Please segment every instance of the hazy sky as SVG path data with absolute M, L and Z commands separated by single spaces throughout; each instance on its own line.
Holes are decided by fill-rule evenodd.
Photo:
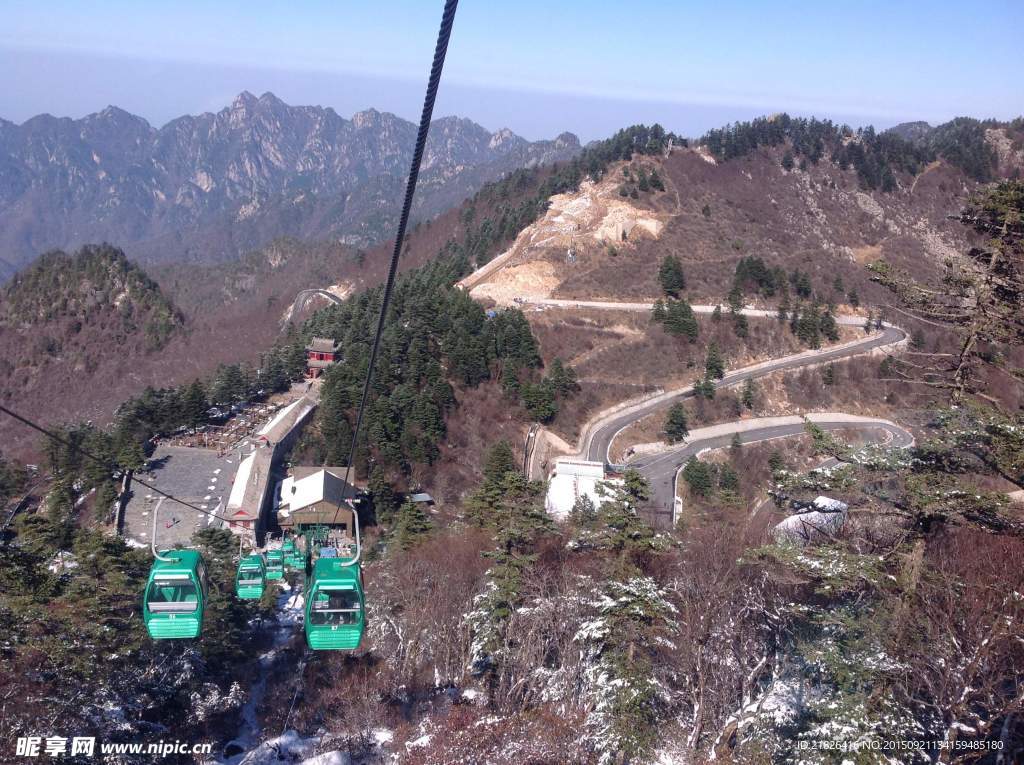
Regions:
M 506 126 L 529 138 L 549 137 L 568 129 L 589 141 L 630 123 L 659 121 L 674 131 L 693 136 L 724 122 L 782 110 L 883 127 L 913 118 L 938 122 L 957 115 L 1006 118 L 1024 113 L 1023 2 L 775 2 L 638 0 L 612 3 L 599 0 L 462 0 L 435 115 L 459 114 L 493 129 Z M 331 106 L 344 116 L 371 106 L 416 119 L 442 5 L 441 0 L 309 0 L 286 2 L 219 0 L 0 0 L 0 117 L 19 122 L 41 112 L 76 118 L 114 103 L 159 125 L 180 114 L 221 109 L 241 90 L 272 91 L 287 102 Z

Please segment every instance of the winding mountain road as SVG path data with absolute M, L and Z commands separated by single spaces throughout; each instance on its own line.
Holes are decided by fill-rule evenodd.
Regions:
M 743 420 L 693 431 L 687 442 L 656 454 L 639 457 L 629 463 L 649 480 L 652 490 L 652 506 L 649 511 L 660 526 L 674 517 L 676 475 L 688 459 L 704 450 L 729 446 L 735 433 L 739 433 L 741 444 L 802 435 L 805 425 L 802 415 Z M 779 371 L 790 370 L 849 358 L 884 348 L 896 347 L 906 342 L 908 333 L 893 325 L 884 322 L 880 330 L 852 341 L 789 355 L 730 371 L 716 383 L 716 388 L 726 388 Z M 621 404 L 586 425 L 580 443 L 580 454 L 587 460 L 611 463 L 610 451 L 614 439 L 633 423 L 670 404 L 694 396 L 693 386 L 689 386 Z M 889 421 L 840 413 L 810 414 L 806 417 L 824 430 L 856 429 L 865 431 L 870 439 L 906 446 L 913 443 L 913 436 L 898 425 Z M 524 298 L 519 303 L 527 305 L 608 310 L 650 311 L 654 303 L 644 302 L 628 303 L 531 298 Z M 863 326 L 864 318 L 859 316 L 836 316 L 837 323 L 848 326 Z M 775 317 L 774 310 L 745 308 L 743 314 L 754 317 Z M 693 305 L 695 313 L 712 313 L 717 305 Z
M 676 479 L 680 470 L 690 458 L 706 450 L 729 447 L 735 434 L 743 445 L 783 438 L 805 435 L 805 418 L 823 430 L 861 430 L 869 442 L 887 444 L 898 447 L 913 446 L 914 439 L 911 433 L 897 424 L 884 419 L 830 412 L 775 417 L 753 418 L 692 430 L 686 442 L 657 453 L 640 456 L 626 463 L 647 478 L 651 488 L 651 506 L 647 511 L 655 525 L 665 526 L 675 522 Z M 821 463 L 820 468 L 836 463 L 834 459 Z
M 716 382 L 716 388 L 724 388 L 736 385 L 750 379 L 756 379 L 777 371 L 793 369 L 848 358 L 905 342 L 907 335 L 905 331 L 887 323 L 881 331 L 850 342 L 785 356 L 728 372 L 723 379 Z M 584 435 L 582 453 L 590 460 L 610 462 L 609 451 L 613 440 L 620 432 L 633 423 L 665 405 L 684 400 L 694 395 L 692 385 L 681 389 L 665 392 L 628 406 L 591 424 Z M 837 317 L 838 324 L 859 325 L 865 320 L 859 317 Z

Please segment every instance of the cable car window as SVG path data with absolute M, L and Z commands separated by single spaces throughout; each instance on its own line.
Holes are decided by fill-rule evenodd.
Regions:
M 167 580 L 155 579 L 151 584 L 147 597 L 147 603 L 150 610 L 154 612 L 170 612 L 183 613 L 194 612 L 198 606 L 198 597 L 196 585 L 190 580 Z
M 260 567 L 254 566 L 245 566 L 240 569 L 238 577 L 238 583 L 243 586 L 250 585 L 257 585 L 262 583 L 262 571 Z
M 310 619 L 311 624 L 319 625 L 354 624 L 358 622 L 360 607 L 358 593 L 354 590 L 322 590 L 317 592 L 312 604 Z

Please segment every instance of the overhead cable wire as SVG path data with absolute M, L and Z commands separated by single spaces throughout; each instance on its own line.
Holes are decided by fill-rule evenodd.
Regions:
M 383 332 L 387 313 L 393 290 L 399 261 L 409 219 L 422 159 L 458 2 L 458 0 L 446 0 L 443 12 L 427 87 L 411 164 L 407 181 L 405 195 L 387 278 L 383 291 L 377 325 L 352 437 L 346 469 L 346 479 L 343 483 L 342 494 L 331 525 L 336 524 L 338 513 L 345 500 L 350 482 L 348 478 L 354 478 L 354 464 L 358 446 L 358 442 Z

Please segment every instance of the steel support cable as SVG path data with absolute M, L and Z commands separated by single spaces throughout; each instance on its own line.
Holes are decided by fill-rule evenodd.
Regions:
M 422 111 L 402 209 L 387 278 L 383 291 L 377 325 L 351 442 L 346 468 L 346 479 L 354 477 L 354 465 L 358 442 L 383 332 L 388 308 L 393 289 L 423 155 L 457 6 L 459 0 L 446 0 L 443 12 Z M 336 524 L 338 515 L 345 500 L 350 480 L 345 480 L 341 497 L 331 525 Z

